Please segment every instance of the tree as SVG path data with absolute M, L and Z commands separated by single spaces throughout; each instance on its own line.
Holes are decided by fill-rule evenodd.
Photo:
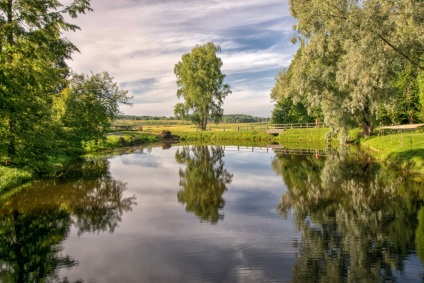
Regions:
M 272 122 L 278 124 L 291 123 L 314 122 L 317 118 L 322 121 L 322 114 L 320 110 L 310 108 L 308 112 L 307 102 L 306 98 L 302 98 L 301 96 L 293 94 L 290 84 L 292 73 L 289 67 L 289 70 L 283 69 L 279 71 L 275 79 L 276 83 L 271 92 L 271 98 L 276 101 L 277 101 L 272 112 Z
M 191 52 L 183 55 L 182 60 L 177 63 L 174 68 L 174 72 L 177 78 L 177 98 L 183 97 L 186 102 L 176 104 L 174 111 L 175 116 L 189 119 L 200 126 L 202 130 L 206 130 L 206 126 L 210 116 L 216 123 L 222 119 L 223 111 L 221 107 L 226 96 L 231 93 L 229 84 L 223 84 L 225 76 L 221 71 L 223 63 L 216 53 L 221 51 L 220 47 L 210 42 L 203 45 L 196 45 Z
M 422 107 L 420 103 L 420 98 L 418 76 L 418 69 L 410 63 L 399 64 L 395 71 L 395 75 L 390 84 L 390 95 L 383 102 L 378 110 L 378 119 L 383 125 L 414 123 L 420 122 L 420 114 Z
M 401 1 L 381 0 L 358 1 L 344 0 L 340 1 L 328 0 L 290 0 L 291 13 L 299 21 L 295 27 L 299 34 L 295 40 L 299 40 L 301 45 L 291 80 L 292 86 L 297 89 L 297 93 L 306 96 L 310 104 L 320 104 L 325 116 L 325 122 L 335 130 L 347 136 L 347 131 L 350 127 L 360 125 L 363 129 L 363 133 L 368 136 L 372 134 L 374 128 L 379 104 L 390 92 L 390 82 L 394 75 L 393 66 L 401 61 L 409 63 L 421 71 L 424 67 L 421 60 L 424 37 L 422 32 L 424 25 L 423 11 L 424 7 L 421 1 L 409 0 Z
M 97 141 L 105 138 L 105 135 L 113 121 L 120 113 L 119 108 L 119 104 L 129 104 L 128 100 L 132 97 L 127 97 L 127 91 L 120 90 L 116 84 L 107 72 L 88 75 L 82 74 L 72 74 L 67 88 L 63 90 L 61 96 L 55 102 L 57 119 L 63 124 L 63 130 L 66 136 L 74 142 L 76 147 L 81 147 L 81 142 Z
M 65 6 L 56 0 L 46 0 L 42 1 L 30 0 L 1 0 L 0 5 L 0 114 L 2 139 L 0 146 L 0 152 L 6 163 L 21 163 L 38 167 L 37 163 L 46 159 L 54 150 L 54 133 L 51 123 L 51 108 L 52 98 L 64 85 L 63 80 L 69 72 L 65 62 L 77 48 L 65 38 L 61 37 L 62 31 L 76 31 L 78 27 L 66 21 L 65 18 L 76 18 L 78 14 L 91 10 L 88 0 L 75 0 Z

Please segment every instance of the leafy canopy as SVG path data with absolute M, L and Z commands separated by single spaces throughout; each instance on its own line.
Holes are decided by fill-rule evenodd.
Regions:
M 290 0 L 291 14 L 298 20 L 294 28 L 298 31 L 298 35 L 292 40 L 300 42 L 300 47 L 292 63 L 291 69 L 292 73 L 287 83 L 285 95 L 293 96 L 295 101 L 306 99 L 309 107 L 319 106 L 323 110 L 326 123 L 336 132 L 341 132 L 343 137 L 347 135 L 347 130 L 352 127 L 361 126 L 365 135 L 369 135 L 373 132 L 378 114 L 379 104 L 391 95 L 391 82 L 395 77 L 395 71 L 408 63 L 418 70 L 424 69 L 422 58 L 424 41 L 424 5 L 422 1 L 408 0 L 401 1 L 383 0 L 370 0 L 366 1 L 354 0 Z
M 63 90 L 62 94 L 55 102 L 55 108 L 57 117 L 62 124 L 70 139 L 77 143 L 73 146 L 81 146 L 82 141 L 95 141 L 103 139 L 113 120 L 115 120 L 120 113 L 119 108 L 119 104 L 131 104 L 127 101 L 132 98 L 127 96 L 127 91 L 119 89 L 117 85 L 107 72 L 88 75 L 84 74 L 72 74 L 67 88 Z
M 231 93 L 230 86 L 223 83 L 225 76 L 221 71 L 223 63 L 216 53 L 221 51 L 220 47 L 210 42 L 203 45 L 196 45 L 191 52 L 183 55 L 181 60 L 174 66 L 174 72 L 177 78 L 177 98 L 184 97 L 184 103 L 179 103 L 175 105 L 174 112 L 177 117 L 189 119 L 197 124 L 205 131 L 209 117 L 212 118 L 215 122 L 219 122 L 222 118 L 223 112 L 222 106 L 224 98 Z
M 47 160 L 48 156 L 55 153 L 57 148 L 55 142 L 56 138 L 54 127 L 51 122 L 51 107 L 53 98 L 65 85 L 64 81 L 69 71 L 65 62 L 77 48 L 62 35 L 62 31 L 74 31 L 79 28 L 66 20 L 91 10 L 88 0 L 74 0 L 67 6 L 56 0 L 2 0 L 0 4 L 0 132 L 0 155 L 6 164 L 17 163 L 38 167 Z

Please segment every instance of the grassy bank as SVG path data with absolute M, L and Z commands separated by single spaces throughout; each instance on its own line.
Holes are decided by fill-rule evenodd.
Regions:
M 424 174 L 424 133 L 420 132 L 414 133 L 400 133 L 383 136 L 377 136 L 366 139 L 361 142 L 361 146 L 368 149 L 369 153 L 377 159 L 384 162 L 390 166 L 398 169 L 405 170 L 412 173 Z
M 180 137 L 180 140 L 187 141 L 248 141 L 273 141 L 276 139 L 272 135 L 266 134 L 265 131 L 261 132 L 253 130 L 247 130 L 243 131 L 210 131 L 188 132 L 181 132 L 177 135 Z
M 149 133 L 129 131 L 120 132 L 112 133 L 106 137 L 104 141 L 95 142 L 93 141 L 84 143 L 83 147 L 85 152 L 86 153 L 90 153 L 99 151 L 112 149 L 124 147 L 141 145 L 143 144 L 157 142 L 161 140 L 161 139 L 158 135 Z
M 194 125 L 159 125 L 144 127 L 143 131 L 122 131 L 109 134 L 105 140 L 100 142 L 89 142 L 84 144 L 84 153 L 91 153 L 104 151 L 117 150 L 133 146 L 156 143 L 161 141 L 161 134 L 163 130 L 169 131 L 174 135 L 178 135 L 183 143 L 202 143 L 226 145 L 258 145 L 265 146 L 271 143 L 280 143 L 288 148 L 299 149 L 324 149 L 328 147 L 326 139 L 327 128 L 295 129 L 289 129 L 277 136 L 267 134 L 264 126 L 259 124 L 220 124 L 209 126 L 207 131 L 199 131 Z M 366 148 L 369 153 L 377 159 L 393 167 L 413 173 L 418 173 L 424 175 L 424 133 L 403 133 L 384 136 L 377 136 L 361 140 L 361 147 Z M 35 177 L 33 173 L 25 170 L 0 166 L 0 194 L 31 180 Z M 53 169 L 49 176 L 55 176 L 73 160 L 76 156 L 56 156 L 50 160 Z M 352 135 L 358 135 L 354 129 L 350 135 L 355 139 Z M 332 141 L 338 145 L 337 140 Z
M 281 142 L 302 142 L 306 141 L 315 142 L 319 142 L 326 143 L 326 133 L 330 130 L 327 128 L 309 128 L 305 129 L 290 129 L 286 130 L 278 136 L 278 140 Z
M 16 187 L 29 181 L 34 177 L 32 172 L 22 169 L 6 167 L 1 167 L 0 165 L 0 192 L 3 192 Z

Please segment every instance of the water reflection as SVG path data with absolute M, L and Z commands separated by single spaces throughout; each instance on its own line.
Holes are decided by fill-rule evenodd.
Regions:
M 177 195 L 179 202 L 186 205 L 186 211 L 192 212 L 202 220 L 214 224 L 223 219 L 224 215 L 219 212 L 224 208 L 225 202 L 222 196 L 227 189 L 227 185 L 231 184 L 233 175 L 224 168 L 225 163 L 222 159 L 224 156 L 224 149 L 220 146 L 185 146 L 178 149 L 175 154 L 175 158 L 178 163 L 186 165 L 185 169 L 179 169 L 179 175 L 180 179 L 179 184 L 182 188 Z
M 285 217 L 292 212 L 295 225 L 301 232 L 299 240 L 295 244 L 298 260 L 293 271 L 293 282 L 396 282 L 400 281 L 419 282 L 416 274 L 412 275 L 406 272 L 405 265 L 408 260 L 417 260 L 413 252 L 415 248 L 423 261 L 423 232 L 424 214 L 422 206 L 424 198 L 420 194 L 421 185 L 410 181 L 406 182 L 400 177 L 373 164 L 349 157 L 342 153 L 332 153 L 324 160 L 318 160 L 312 157 L 289 156 L 277 155 L 272 164 L 273 170 L 282 176 L 289 190 L 281 198 L 280 210 Z
M 72 226 L 78 229 L 78 233 L 107 231 L 112 233 L 118 225 L 124 212 L 130 211 L 135 204 L 135 197 L 124 198 L 123 193 L 126 188 L 124 183 L 113 179 L 109 173 L 107 159 L 91 159 L 81 163 L 68 173 L 76 179 L 72 182 L 58 181 L 40 182 L 7 199 L 1 203 L 0 210 L 0 282 L 68 282 L 66 278 L 58 278 L 59 269 L 74 267 L 77 263 L 74 259 L 67 255 L 62 254 L 62 243 L 68 236 Z M 80 172 L 76 176 L 74 172 Z

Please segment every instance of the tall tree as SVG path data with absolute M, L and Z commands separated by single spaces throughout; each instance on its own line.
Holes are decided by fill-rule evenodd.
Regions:
M 77 48 L 65 38 L 61 36 L 63 31 L 76 31 L 78 27 L 68 22 L 64 18 L 75 18 L 81 13 L 91 10 L 88 0 L 74 0 L 68 5 L 64 5 L 56 0 L 1 0 L 0 6 L 0 112 L 2 140 L 0 146 L 0 153 L 7 163 L 23 163 L 33 165 L 39 161 L 45 159 L 54 148 L 53 137 L 50 120 L 52 100 L 54 96 L 63 86 L 63 80 L 69 71 L 65 62 Z
M 230 86 L 223 83 L 225 76 L 221 71 L 223 63 L 216 53 L 221 51 L 220 47 L 215 45 L 211 42 L 204 45 L 196 45 L 191 52 L 183 55 L 181 60 L 175 65 L 174 72 L 177 78 L 177 84 L 178 88 L 177 93 L 178 98 L 184 97 L 184 103 L 179 103 L 175 105 L 174 112 L 177 117 L 185 118 L 189 119 L 199 125 L 203 131 L 206 129 L 208 119 L 211 118 L 216 122 L 221 121 L 223 113 L 222 105 L 225 97 L 231 93 Z
M 296 28 L 301 45 L 295 69 L 293 71 L 292 81 L 299 94 L 306 96 L 311 103 L 319 103 L 324 112 L 326 121 L 332 128 L 345 134 L 352 125 L 362 125 L 364 135 L 369 135 L 373 132 L 379 101 L 383 100 L 390 92 L 390 82 L 393 77 L 393 65 L 401 61 L 408 62 L 421 71 L 424 67 L 421 57 L 423 52 L 424 38 L 422 31 L 424 27 L 424 6 L 422 1 L 408 0 L 401 1 L 383 0 L 344 0 L 340 1 L 330 0 L 290 0 L 291 13 L 298 21 Z
M 117 117 L 120 113 L 119 108 L 119 104 L 131 104 L 127 101 L 132 97 L 127 97 L 127 91 L 119 89 L 117 85 L 107 72 L 89 75 L 81 74 L 72 74 L 70 78 L 68 87 L 63 90 L 61 96 L 54 100 L 56 117 L 61 123 L 65 132 L 62 136 L 67 136 L 70 140 L 74 142 L 74 147 L 81 147 L 82 142 L 103 140 L 111 124 Z

